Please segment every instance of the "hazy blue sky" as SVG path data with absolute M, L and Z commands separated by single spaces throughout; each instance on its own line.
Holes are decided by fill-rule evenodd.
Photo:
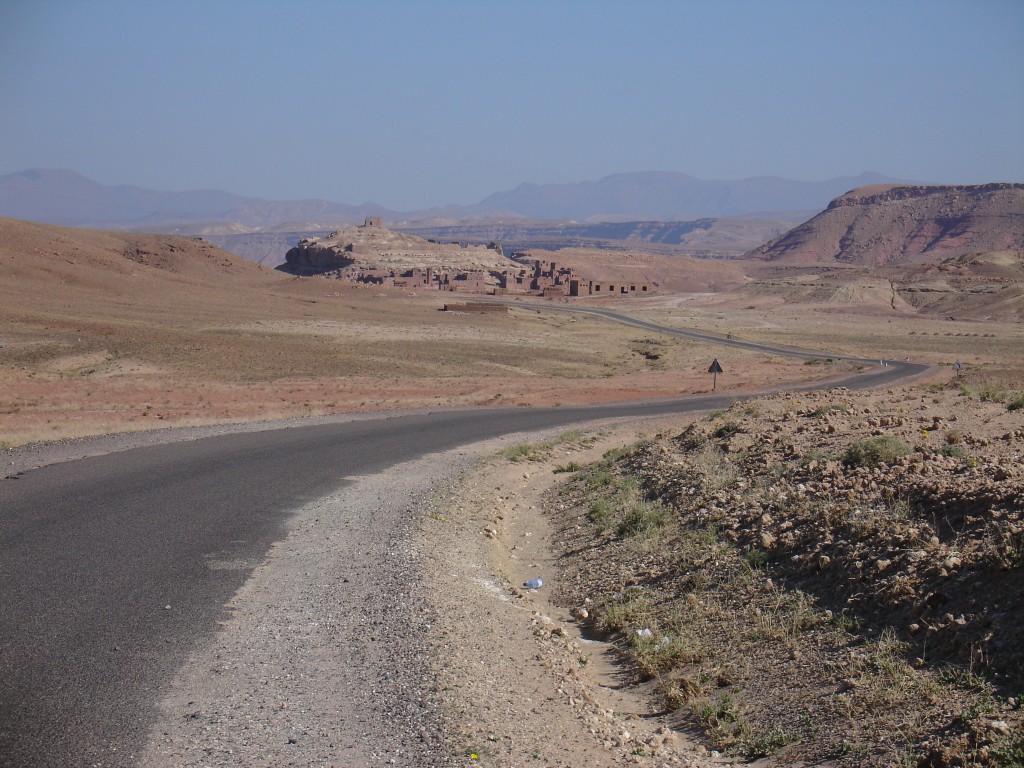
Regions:
M 712 180 L 767 175 L 814 181 L 869 170 L 900 178 L 943 183 L 1024 181 L 1024 2 L 1020 0 L 826 0 L 586 1 L 472 0 L 328 2 L 239 0 L 7 0 L 0 4 L 0 175 L 34 167 L 74 169 L 98 181 L 168 190 L 211 188 L 277 199 L 320 197 L 353 204 L 371 200 L 398 209 L 476 202 L 488 194 L 521 184 L 591 180 L 622 171 L 672 170 Z

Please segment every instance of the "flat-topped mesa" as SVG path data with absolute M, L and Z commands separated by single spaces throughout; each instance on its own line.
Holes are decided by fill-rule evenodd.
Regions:
M 826 209 L 810 220 L 750 253 L 752 257 L 772 261 L 795 263 L 838 263 L 869 266 L 910 263 L 929 263 L 938 259 L 967 254 L 1005 252 L 1020 254 L 1024 249 L 1024 184 L 992 183 L 981 185 L 938 186 L 873 185 L 855 189 L 833 200 Z
M 400 272 L 416 269 L 452 272 L 501 272 L 519 267 L 495 249 L 482 246 L 464 247 L 457 243 L 441 243 L 386 229 L 378 217 L 367 217 L 363 225 L 342 229 L 322 238 L 304 238 L 286 254 L 286 263 L 278 269 L 300 276 L 322 275 L 342 270 L 380 270 Z
M 940 198 L 947 199 L 954 203 L 987 197 L 999 192 L 1024 193 L 1024 184 L 1014 183 L 989 183 L 981 185 L 911 185 L 889 184 L 868 185 L 854 189 L 831 201 L 826 210 L 851 205 L 874 205 L 925 198 Z

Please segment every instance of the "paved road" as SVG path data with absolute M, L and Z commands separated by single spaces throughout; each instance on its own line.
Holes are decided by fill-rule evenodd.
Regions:
M 0 767 L 131 765 L 130 755 L 144 740 L 160 691 L 196 643 L 213 636 L 228 600 L 283 532 L 289 511 L 344 485 L 346 477 L 371 473 L 408 459 L 503 434 L 568 425 L 600 418 L 656 415 L 725 407 L 736 398 L 727 394 L 664 402 L 582 408 L 453 411 L 221 436 L 193 442 L 173 443 L 47 466 L 0 482 Z M 924 365 L 875 366 L 843 385 L 854 387 L 880 386 L 921 371 Z M 665 330 L 643 322 L 647 330 Z

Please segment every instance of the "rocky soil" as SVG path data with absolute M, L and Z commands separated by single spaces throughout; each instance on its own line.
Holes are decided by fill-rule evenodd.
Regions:
M 781 394 L 743 403 L 587 468 L 548 502 L 560 547 L 558 600 L 576 615 L 584 631 L 612 641 L 633 670 L 635 686 L 650 685 L 673 729 L 701 734 L 706 745 L 746 759 L 770 759 L 781 764 L 986 766 L 1019 764 L 1024 750 L 1020 695 L 1024 688 L 1024 604 L 1024 399 L 1002 390 L 962 391 L 953 383 L 872 393 Z

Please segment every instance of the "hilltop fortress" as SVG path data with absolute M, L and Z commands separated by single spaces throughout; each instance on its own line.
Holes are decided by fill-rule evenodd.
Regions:
M 463 246 L 457 243 L 442 243 L 386 229 L 378 217 L 367 217 L 363 225 L 334 232 L 323 238 L 304 238 L 286 254 L 286 262 L 277 269 L 299 276 L 320 276 L 360 283 L 405 288 L 427 288 L 444 291 L 478 294 L 514 294 L 547 296 L 620 295 L 647 295 L 652 289 L 647 281 L 605 282 L 587 279 L 571 268 L 546 260 L 506 257 L 497 243 L 486 246 Z

